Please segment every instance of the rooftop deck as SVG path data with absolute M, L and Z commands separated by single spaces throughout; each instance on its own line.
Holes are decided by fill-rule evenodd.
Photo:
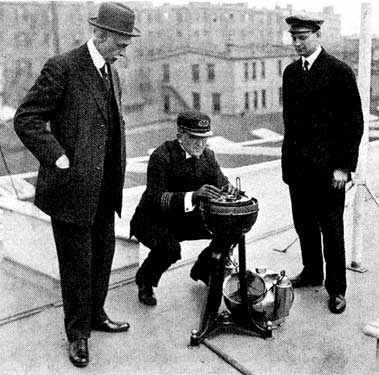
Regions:
M 127 320 L 132 324 L 129 332 L 116 335 L 94 332 L 90 340 L 90 365 L 84 369 L 74 368 L 68 359 L 62 309 L 57 296 L 29 288 L 24 295 L 18 295 L 20 304 L 26 298 L 40 299 L 39 303 L 51 302 L 35 314 L 0 325 L 0 373 L 4 375 L 23 374 L 46 374 L 63 375 L 80 373 L 97 374 L 127 374 L 146 375 L 209 374 L 230 375 L 239 373 L 203 345 L 188 348 L 191 330 L 199 327 L 201 308 L 206 296 L 206 287 L 189 279 L 190 260 L 165 274 L 157 291 L 158 305 L 152 309 L 138 303 L 137 289 L 132 280 L 127 278 L 111 286 L 106 306 L 108 314 L 114 319 Z M 376 210 L 371 201 L 365 203 L 366 224 L 364 233 L 366 240 L 364 262 L 368 269 L 366 273 L 348 272 L 347 310 L 341 315 L 332 315 L 327 308 L 327 292 L 322 288 L 296 290 L 294 304 L 285 324 L 273 331 L 273 339 L 227 334 L 216 336 L 210 340 L 236 361 L 255 374 L 287 374 L 291 375 L 356 374 L 368 375 L 377 373 L 378 369 L 375 354 L 376 340 L 363 334 L 362 329 L 366 323 L 378 319 L 378 308 L 379 260 L 377 253 L 379 235 Z M 299 271 L 301 264 L 299 247 L 297 242 L 285 253 L 274 252 L 272 248 L 288 244 L 294 237 L 293 229 L 263 238 L 247 241 L 247 264 L 251 269 L 265 265 L 276 271 L 284 269 L 291 274 Z M 16 298 L 14 289 L 10 285 L 1 292 L 2 305 L 9 302 L 9 294 Z M 196 241 L 190 244 L 196 248 Z
M 105 375 L 124 374 L 147 375 L 208 374 L 231 375 L 239 372 L 202 344 L 198 347 L 189 347 L 191 330 L 199 328 L 201 312 L 207 293 L 206 287 L 191 280 L 189 276 L 190 266 L 205 243 L 197 241 L 183 243 L 183 261 L 165 273 L 157 291 L 158 305 L 151 309 L 139 303 L 134 277 L 137 266 L 132 264 L 112 274 L 106 309 L 111 318 L 131 322 L 130 332 L 115 335 L 94 332 L 90 340 L 90 365 L 84 369 L 74 368 L 68 358 L 59 283 L 44 275 L 46 270 L 55 275 L 53 252 L 37 254 L 38 247 L 46 246 L 47 228 L 42 232 L 22 220 L 12 223 L 13 235 L 0 253 L 9 254 L 0 263 L 0 375 L 63 375 L 81 373 Z M 273 332 L 273 339 L 231 334 L 222 334 L 209 340 L 252 374 L 316 375 L 333 374 L 369 375 L 379 373 L 379 363 L 375 356 L 376 340 L 361 331 L 367 324 L 378 319 L 379 258 L 377 254 L 379 239 L 379 210 L 368 193 L 364 206 L 364 235 L 365 243 L 362 260 L 369 272 L 361 273 L 348 271 L 347 310 L 341 315 L 330 314 L 327 305 L 328 296 L 324 288 L 296 289 L 294 305 L 284 324 Z M 243 189 L 259 200 L 259 213 L 257 222 L 246 236 L 247 268 L 266 267 L 277 272 L 284 269 L 290 276 L 301 271 L 301 257 L 298 241 L 284 253 L 272 251 L 278 247 L 284 247 L 296 238 L 293 228 L 287 187 L 281 182 L 280 160 L 238 168 L 224 169 L 229 178 L 241 177 Z M 136 195 L 141 193 L 141 188 L 130 188 L 125 193 L 125 217 L 119 223 L 116 232 L 123 241 L 117 259 L 144 252 L 134 242 L 126 241 L 128 223 L 136 202 Z M 379 170 L 377 166 L 379 142 L 370 142 L 367 182 L 375 195 L 379 193 Z M 347 193 L 345 217 L 345 232 L 348 265 L 351 259 L 352 239 L 352 211 L 354 188 Z M 10 213 L 20 209 L 18 200 L 14 204 L 0 199 L 0 205 L 7 213 L 0 221 L 6 226 Z M 35 259 L 49 260 L 39 268 L 43 273 L 31 269 L 40 265 Z M 21 235 L 26 235 L 28 246 L 22 246 Z M 22 214 L 32 216 L 37 213 L 26 210 Z M 21 266 L 19 259 L 27 259 L 29 263 Z
M 184 243 L 185 260 L 165 274 L 157 291 L 158 305 L 152 309 L 141 305 L 137 298 L 137 289 L 133 279 L 135 268 L 131 267 L 113 276 L 106 306 L 109 316 L 116 320 L 128 320 L 131 324 L 130 332 L 114 335 L 94 331 L 90 340 L 90 365 L 84 369 L 74 368 L 68 358 L 59 288 L 41 282 L 9 263 L 0 263 L 0 279 L 2 286 L 0 293 L 0 373 L 6 375 L 74 374 L 78 373 L 99 374 L 173 375 L 182 374 L 208 374 L 231 375 L 239 372 L 202 344 L 198 347 L 189 347 L 191 330 L 199 327 L 201 311 L 208 288 L 189 279 L 189 271 L 194 258 L 204 245 L 196 241 Z M 324 288 L 296 289 L 294 305 L 284 325 L 273 331 L 273 339 L 231 334 L 223 334 L 210 339 L 212 343 L 253 374 L 284 374 L 293 375 L 356 374 L 369 375 L 378 373 L 379 366 L 375 356 L 376 340 L 363 334 L 362 327 L 378 318 L 379 258 L 377 254 L 379 239 L 378 207 L 366 196 L 364 218 L 365 222 L 364 233 L 365 241 L 363 263 L 369 270 L 365 274 L 348 271 L 347 310 L 341 315 L 332 315 L 327 308 L 327 294 Z M 296 236 L 289 224 L 289 200 L 285 185 L 280 184 L 279 162 L 271 162 L 265 167 L 257 165 L 253 170 L 237 169 L 230 173 L 245 176 L 241 179 L 261 204 L 257 223 L 247 235 L 247 265 L 249 269 L 265 266 L 277 272 L 283 269 L 291 275 L 301 271 L 301 259 L 298 241 L 285 253 L 274 252 L 273 248 L 287 246 Z M 346 212 L 346 243 L 348 264 L 351 256 L 352 202 L 349 191 Z M 377 181 L 376 173 L 370 173 L 370 180 Z M 372 154 L 370 161 L 376 165 Z M 136 247 L 131 241 L 127 246 Z

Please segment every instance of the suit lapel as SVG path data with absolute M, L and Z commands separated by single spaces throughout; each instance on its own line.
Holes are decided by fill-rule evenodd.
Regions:
M 123 113 L 121 111 L 121 106 L 120 97 L 121 99 L 120 90 L 120 86 L 116 71 L 114 67 L 111 66 L 113 65 L 107 64 L 108 68 L 110 72 L 111 82 L 112 80 L 112 85 L 119 113 L 119 114 Z
M 105 88 L 99 73 L 94 65 L 89 53 L 87 45 L 83 45 L 79 50 L 79 54 L 77 62 L 79 68 L 78 70 L 79 76 L 83 83 L 88 87 L 90 92 L 94 98 L 99 108 L 105 119 L 107 118 L 107 104 L 105 92 Z
M 309 73 L 320 74 L 325 71 L 325 62 L 327 55 L 324 49 L 323 48 L 321 52 L 314 62 L 311 68 Z
M 309 92 L 318 92 L 324 89 L 325 85 L 327 85 L 330 76 L 330 72 L 326 69 L 327 61 L 327 53 L 323 50 L 313 63 L 311 68 L 307 75 L 305 82 L 306 87 Z

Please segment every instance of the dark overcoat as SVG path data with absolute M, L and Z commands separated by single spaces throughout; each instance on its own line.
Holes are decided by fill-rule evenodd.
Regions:
M 43 68 L 39 77 L 17 110 L 14 122 L 15 130 L 25 145 L 34 155 L 40 163 L 35 200 L 36 206 L 49 215 L 59 220 L 80 224 L 89 224 L 93 222 L 96 211 L 103 175 L 104 161 L 106 149 L 108 104 L 107 97 L 104 93 L 105 88 L 100 75 L 93 63 L 86 44 L 65 54 L 49 59 Z M 121 93 L 119 79 L 116 70 L 111 68 L 115 96 L 118 108 L 119 126 L 117 126 L 118 137 L 121 141 L 116 151 L 118 167 L 120 171 L 120 180 L 116 182 L 117 190 L 116 212 L 121 215 L 122 193 L 126 163 L 124 125 L 121 114 Z M 70 168 L 63 170 L 56 167 L 55 162 L 63 154 L 67 155 L 70 161 Z
M 290 183 L 309 178 L 323 179 L 331 181 L 332 174 L 335 169 L 343 169 L 347 171 L 354 171 L 357 164 L 359 145 L 363 130 L 363 120 L 360 97 L 353 72 L 349 66 L 322 50 L 307 74 L 303 72 L 301 58 L 286 67 L 283 76 L 283 98 L 284 138 L 282 146 L 282 169 L 284 182 Z

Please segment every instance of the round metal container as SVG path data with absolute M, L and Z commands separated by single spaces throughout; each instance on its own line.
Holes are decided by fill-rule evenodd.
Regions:
M 229 310 L 233 313 L 239 310 L 241 306 L 241 299 L 240 288 L 239 273 L 233 273 L 225 278 L 223 285 L 223 292 L 224 300 L 225 304 Z M 246 271 L 247 275 L 247 291 L 248 303 L 252 304 L 256 304 L 260 302 L 265 296 L 267 290 L 265 282 L 263 278 L 259 275 L 250 271 Z
M 201 202 L 200 207 L 205 226 L 213 233 L 226 237 L 234 236 L 239 237 L 249 231 L 256 221 L 258 213 L 258 201 L 254 198 L 245 198 L 238 200 L 212 200 Z
M 247 271 L 247 299 L 253 319 L 259 322 L 275 321 L 277 319 L 277 315 L 275 312 L 275 289 L 272 289 L 273 284 L 275 283 L 279 275 L 275 273 L 267 273 L 264 275 L 260 275 L 251 271 Z M 223 294 L 225 305 L 234 316 L 238 317 L 243 313 L 241 303 L 240 286 L 238 272 L 225 278 L 223 286 Z

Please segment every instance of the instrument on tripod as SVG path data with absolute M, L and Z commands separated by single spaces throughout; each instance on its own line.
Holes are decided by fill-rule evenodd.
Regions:
M 238 265 L 231 269 L 230 264 L 230 256 L 233 252 L 233 248 L 222 249 L 217 265 L 211 270 L 211 274 L 207 299 L 203 307 L 200 326 L 198 330 L 192 330 L 190 344 L 194 347 L 210 336 L 224 329 L 228 330 L 232 329 L 237 332 L 267 338 L 272 337 L 272 329 L 281 324 L 289 313 L 294 297 L 292 286 L 284 271 L 278 274 L 261 270 L 254 272 L 246 270 L 246 254 L 245 235 L 255 223 L 258 215 L 258 199 L 248 197 L 241 189 L 240 178 L 236 179 L 237 193 L 233 195 L 226 194 L 224 198 L 201 202 L 200 208 L 205 226 L 213 235 L 233 241 L 238 244 Z M 229 311 L 219 312 L 219 308 L 223 299 Z

